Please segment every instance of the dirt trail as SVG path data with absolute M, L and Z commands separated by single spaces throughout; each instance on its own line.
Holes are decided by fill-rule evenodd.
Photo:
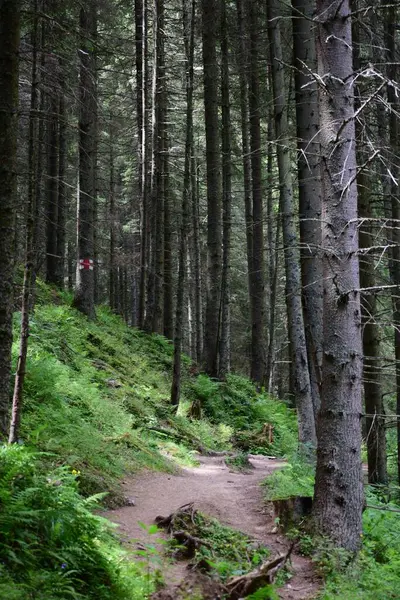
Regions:
M 158 515 L 167 516 L 186 503 L 195 502 L 195 508 L 209 515 L 217 518 L 223 523 L 235 528 L 260 541 L 270 548 L 273 554 L 284 553 L 290 543 L 281 535 L 274 533 L 274 517 L 272 508 L 263 502 L 260 482 L 275 469 L 281 466 L 282 462 L 255 455 L 249 459 L 254 468 L 248 474 L 232 472 L 225 464 L 223 457 L 200 457 L 200 467 L 182 469 L 176 474 L 146 472 L 124 482 L 126 496 L 135 500 L 135 506 L 125 507 L 105 513 L 107 517 L 120 525 L 121 534 L 125 540 L 137 540 L 149 543 L 149 537 L 138 522 L 150 525 Z M 308 600 L 314 597 L 318 591 L 319 585 L 309 560 L 295 553 L 291 559 L 293 576 L 278 593 L 282 600 Z M 186 576 L 185 565 L 177 563 L 168 570 L 168 583 L 180 583 Z

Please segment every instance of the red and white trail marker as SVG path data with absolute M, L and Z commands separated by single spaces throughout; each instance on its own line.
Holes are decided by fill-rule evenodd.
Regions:
M 91 270 L 91 272 L 94 268 L 94 263 L 93 259 L 85 258 L 79 260 L 79 269 L 82 270 Z

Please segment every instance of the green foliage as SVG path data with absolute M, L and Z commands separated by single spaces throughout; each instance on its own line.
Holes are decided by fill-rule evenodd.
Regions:
M 205 562 L 211 570 L 223 581 L 232 576 L 246 574 L 254 569 L 267 559 L 270 554 L 269 549 L 253 540 L 239 531 L 223 525 L 217 520 L 196 512 L 193 517 L 188 517 L 183 524 L 179 523 L 180 526 L 194 536 L 199 538 L 209 544 L 200 546 L 193 561 L 201 565 Z
M 77 474 L 66 467 L 60 467 L 45 473 L 39 457 L 23 446 L 14 445 L 0 447 L 0 593 L 2 598 L 21 600 L 66 600 L 70 598 L 74 600 L 88 599 L 99 600 L 138 600 L 145 597 L 143 593 L 148 586 L 148 577 L 139 567 L 128 562 L 126 556 L 112 536 L 106 521 L 92 512 L 98 505 L 98 497 L 84 498 L 78 494 Z
M 313 496 L 314 484 L 314 465 L 304 459 L 301 454 L 295 453 L 291 458 L 287 464 L 281 469 L 274 471 L 264 482 L 266 493 L 267 500 L 275 500 L 288 498 L 294 496 Z
M 330 569 L 325 589 L 321 595 L 322 600 L 336 600 L 387 600 L 399 598 L 400 582 L 400 521 L 399 514 L 395 512 L 390 512 L 390 509 L 399 509 L 394 505 L 384 505 L 372 493 L 367 500 L 372 504 L 378 506 L 383 510 L 366 509 L 363 516 L 363 546 L 358 558 L 343 569 Z
M 291 453 L 296 449 L 297 441 L 297 425 L 295 413 L 282 402 L 272 398 L 265 393 L 259 394 L 251 381 L 244 377 L 232 374 L 228 375 L 226 382 L 217 382 L 202 374 L 192 383 L 191 390 L 195 396 L 200 399 L 204 411 L 213 423 L 224 423 L 230 426 L 235 431 L 234 442 L 245 452 L 265 454 L 269 453 L 285 456 Z M 265 425 L 272 425 L 273 433 L 273 440 L 270 444 L 264 430 Z

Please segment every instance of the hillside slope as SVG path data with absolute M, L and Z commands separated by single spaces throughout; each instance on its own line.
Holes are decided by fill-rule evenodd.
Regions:
M 106 308 L 98 308 L 96 321 L 91 322 L 69 306 L 67 299 L 39 281 L 38 302 L 32 321 L 21 435 L 22 442 L 42 451 L 53 453 L 55 464 L 67 464 L 80 473 L 81 490 L 86 494 L 102 491 L 110 492 L 108 502 L 119 502 L 118 479 L 125 471 L 132 472 L 144 467 L 163 470 L 173 469 L 175 462 L 191 463 L 193 450 L 224 450 L 236 443 L 246 450 L 283 455 L 293 450 L 296 443 L 296 424 L 294 414 L 284 405 L 264 395 L 257 395 L 254 386 L 245 378 L 231 375 L 225 384 L 213 381 L 203 374 L 195 375 L 189 358 L 184 355 L 183 395 L 178 414 L 174 413 L 169 403 L 173 348 L 171 342 L 160 336 L 147 334 L 126 325 Z M 186 417 L 191 405 L 195 401 L 202 406 L 202 418 L 196 420 Z M 262 433 L 265 422 L 274 426 L 274 440 L 272 445 Z M 14 352 L 18 350 L 18 316 L 16 322 Z

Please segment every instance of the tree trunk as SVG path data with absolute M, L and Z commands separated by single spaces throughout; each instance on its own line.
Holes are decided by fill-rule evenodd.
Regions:
M 76 275 L 76 287 L 74 301 L 74 306 L 89 318 L 95 318 L 94 295 L 94 234 L 94 214 L 96 151 L 96 134 L 97 126 L 96 121 L 97 107 L 95 56 L 95 41 L 97 30 L 97 4 L 94 0 L 90 0 L 80 12 L 81 50 L 79 54 L 80 60 L 80 82 L 79 86 L 80 96 L 79 137 L 79 194 L 77 210 L 77 231 L 78 261 Z
M 372 484 L 387 484 L 387 470 L 386 437 L 383 395 L 381 376 L 381 343 L 379 326 L 376 321 L 377 313 L 377 299 L 374 291 L 361 292 L 361 308 L 364 364 L 363 369 L 363 378 L 366 434 L 366 440 L 368 463 L 368 481 Z M 360 168 L 357 174 L 358 208 L 358 215 L 361 220 L 359 228 L 360 264 L 360 288 L 374 288 L 376 284 L 374 255 L 370 249 L 375 245 L 372 221 L 373 217 L 372 200 L 370 192 L 373 182 L 366 169 Z M 364 137 L 364 126 L 358 118 L 355 125 L 357 144 L 357 156 L 358 164 L 364 164 L 369 159 L 365 149 L 368 145 L 368 141 Z M 361 71 L 362 65 L 360 53 L 360 24 L 357 19 L 353 24 L 353 67 L 356 72 Z M 359 80 L 356 86 L 355 109 L 360 108 L 364 91 L 363 80 Z M 354 3 L 352 10 L 360 4 Z
M 194 255 L 195 303 L 196 346 L 196 361 L 200 363 L 203 351 L 203 320 L 202 297 L 202 284 L 201 255 L 200 236 L 199 223 L 200 219 L 199 212 L 198 189 L 197 180 L 197 169 L 195 151 L 193 146 L 191 161 L 191 189 L 192 211 L 193 250 Z
M 18 59 L 20 28 L 20 2 L 16 0 L 3 0 L 0 4 L 0 435 L 7 433 L 10 387 L 13 301 L 13 278 L 14 260 L 13 251 L 16 196 L 16 154 L 18 115 L 18 78 L 19 64 Z
M 226 12 L 226 0 L 221 0 L 221 55 L 222 59 L 221 72 L 222 140 L 222 182 L 223 204 L 223 258 L 221 292 L 221 331 L 219 351 L 220 356 L 219 365 L 219 377 L 224 379 L 230 370 L 230 272 L 231 250 L 231 214 L 232 192 L 231 120 L 229 78 L 229 51 Z
M 389 139 L 391 156 L 395 157 L 390 166 L 391 173 L 390 182 L 390 200 L 392 221 L 391 236 L 392 250 L 389 265 L 391 284 L 400 286 L 400 233 L 398 224 L 400 219 L 400 194 L 399 190 L 400 166 L 398 157 L 400 149 L 400 127 L 398 113 L 400 103 L 394 86 L 390 83 L 387 87 L 387 97 L 390 108 L 389 123 Z M 386 8 L 385 35 L 385 45 L 387 49 L 387 73 L 389 81 L 395 81 L 399 71 L 398 69 L 396 45 L 396 27 L 398 11 L 394 4 Z M 397 288 L 392 297 L 395 357 L 396 363 L 396 414 L 400 415 L 400 298 Z M 397 475 L 400 484 L 400 418 L 398 415 L 397 422 Z
M 312 20 L 315 13 L 315 3 L 307 0 L 294 0 L 292 4 L 293 8 L 293 28 L 296 106 L 297 139 L 298 151 L 298 180 L 300 224 L 301 266 L 303 294 L 303 309 L 308 361 L 312 399 L 316 419 L 320 405 L 320 393 L 323 353 L 322 349 L 323 323 L 323 287 L 322 264 L 319 255 L 321 244 L 321 175 L 320 164 L 319 131 L 318 88 L 311 74 L 316 72 L 317 67 L 315 37 L 315 28 Z M 298 18 L 302 14 L 306 18 Z
M 58 121 L 59 99 L 56 89 L 51 89 L 48 99 L 47 142 L 46 146 L 47 154 L 46 195 L 46 282 L 53 284 L 57 283 L 57 266 L 58 261 L 57 254 L 58 212 L 58 179 L 59 173 L 58 166 L 59 150 Z M 50 86 L 56 77 L 57 66 L 55 57 L 49 56 L 46 65 L 46 79 L 48 79 L 48 86 Z
M 383 395 L 380 370 L 380 336 L 379 327 L 376 322 L 377 302 L 375 294 L 366 292 L 362 297 L 361 310 L 363 329 L 363 344 L 364 366 L 363 370 L 364 386 L 364 398 L 366 417 L 366 439 L 368 462 L 368 481 L 372 484 L 387 484 L 386 432 L 385 427 Z M 358 190 L 358 206 L 359 218 L 367 219 L 360 227 L 360 248 L 371 248 L 374 244 L 370 221 L 372 217 L 370 194 L 371 182 L 362 170 L 357 176 Z M 360 260 L 360 288 L 372 288 L 376 285 L 373 256 L 367 251 Z
M 186 50 L 187 86 L 186 92 L 187 102 L 184 180 L 182 203 L 182 219 L 179 252 L 178 278 L 174 346 L 173 374 L 171 392 L 171 405 L 179 406 L 181 381 L 181 359 L 183 336 L 184 307 L 187 251 L 187 236 L 190 223 L 190 183 L 191 155 L 193 144 L 193 81 L 194 71 L 193 67 L 194 49 L 195 5 L 195 0 L 192 0 L 190 22 L 185 16 L 184 21 L 184 34 Z M 187 10 L 185 0 L 183 0 L 183 11 L 185 15 Z
M 243 0 L 236 0 L 237 8 L 238 30 L 240 48 L 239 59 L 240 97 L 241 125 L 241 133 L 244 195 L 245 215 L 247 252 L 248 283 L 250 304 L 251 304 L 251 279 L 253 271 L 253 221 L 251 191 L 251 158 L 249 140 L 249 103 L 248 80 L 247 74 L 248 68 L 247 30 L 244 12 Z
M 272 76 L 274 100 L 276 138 L 280 141 L 277 146 L 277 151 L 280 191 L 280 207 L 282 215 L 282 225 L 285 259 L 286 287 L 286 299 L 293 388 L 298 416 L 299 441 L 312 447 L 316 447 L 316 437 L 314 413 L 307 356 L 302 306 L 301 276 L 297 234 L 295 220 L 295 212 L 291 171 L 290 142 L 290 135 L 287 114 L 287 99 L 283 71 L 284 67 L 279 20 L 279 7 L 278 0 L 269 0 L 268 8 L 269 37 L 271 46 L 272 66 Z
M 250 294 L 252 329 L 251 352 L 251 378 L 259 387 L 263 383 L 265 372 L 265 334 L 264 330 L 265 326 L 264 243 L 263 218 L 262 162 L 261 147 L 260 97 L 258 51 L 259 41 L 259 22 L 258 18 L 259 8 L 257 0 L 249 0 L 248 6 L 249 14 L 250 44 L 250 61 L 249 106 L 251 164 L 252 180 L 252 218 L 253 222 L 252 239 L 253 244 L 252 251 L 252 261 Z
M 56 279 L 55 283 L 62 290 L 64 286 L 65 259 L 66 237 L 67 188 L 65 179 L 66 173 L 67 151 L 67 118 L 65 106 L 65 82 L 62 74 L 61 76 L 60 96 L 59 105 L 59 148 L 58 171 L 58 209 L 57 232 L 57 252 Z
M 165 138 L 165 145 L 164 149 L 165 153 L 163 186 L 164 204 L 164 336 L 168 339 L 172 339 L 174 330 L 173 307 L 173 277 L 172 272 L 173 266 L 172 243 L 172 227 L 171 216 L 172 200 L 170 190 L 169 165 L 169 140 L 167 127 L 166 125 Z
M 207 236 L 208 262 L 208 292 L 206 313 L 204 351 L 206 372 L 211 376 L 218 377 L 219 318 L 221 287 L 221 251 L 222 247 L 221 230 L 221 188 L 220 165 L 219 123 L 218 112 L 218 66 L 216 48 L 218 36 L 219 8 L 216 0 L 202 0 L 202 24 L 203 46 L 205 127 L 206 145 L 207 181 L 207 205 L 208 209 Z
M 22 409 L 22 401 L 28 345 L 29 331 L 29 317 L 31 306 L 31 295 L 35 263 L 35 239 L 34 241 L 36 206 L 36 178 L 38 131 L 38 120 L 37 116 L 38 104 L 38 80 L 37 57 L 38 35 L 38 0 L 33 0 L 32 9 L 34 14 L 32 32 L 32 71 L 31 94 L 29 122 L 28 167 L 28 199 L 26 207 L 26 237 L 24 278 L 23 280 L 19 352 L 15 377 L 9 437 L 9 444 L 17 442 Z
M 320 410 L 318 426 L 318 442 L 316 480 L 313 510 L 314 522 L 318 533 L 326 535 L 337 545 L 351 551 L 358 550 L 361 543 L 363 496 L 361 469 L 361 431 L 362 351 L 359 285 L 355 136 L 352 72 L 352 41 L 350 12 L 348 0 L 339 3 L 328 0 L 318 0 L 317 8 L 318 38 L 317 49 L 319 77 L 325 87 L 320 99 L 321 149 L 323 186 L 322 235 L 324 278 L 324 353 Z

